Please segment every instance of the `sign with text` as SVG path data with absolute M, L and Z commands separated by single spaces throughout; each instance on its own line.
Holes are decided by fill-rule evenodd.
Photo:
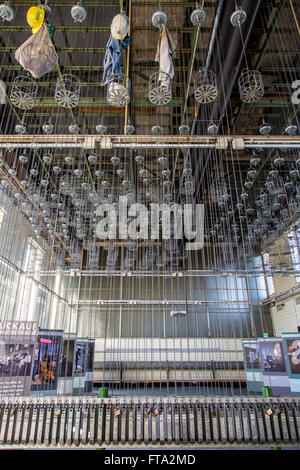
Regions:
M 37 340 L 38 322 L 14 321 L 0 321 L 0 396 L 25 396 L 30 394 L 31 378 L 31 374 L 33 359 L 33 351 Z

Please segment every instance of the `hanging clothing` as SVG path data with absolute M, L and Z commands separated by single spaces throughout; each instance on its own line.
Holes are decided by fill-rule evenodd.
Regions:
M 174 76 L 174 68 L 172 58 L 175 54 L 175 46 L 173 41 L 165 25 L 162 25 L 161 30 L 160 28 L 159 38 L 155 60 L 157 62 L 159 62 L 159 71 L 162 72 L 159 77 L 162 85 L 165 81 L 167 85 L 169 83 L 168 77 L 163 74 L 168 74 L 171 81 Z
M 22 44 L 15 53 L 16 60 L 20 63 L 23 68 L 31 73 L 33 77 L 38 78 L 52 70 L 58 61 L 58 56 L 50 36 L 47 25 L 44 22 L 40 29 Z
M 103 69 L 104 67 L 101 85 L 107 85 L 110 74 L 114 74 L 121 75 L 121 67 L 120 63 L 121 49 L 125 50 L 130 44 L 130 37 L 123 41 L 117 39 L 113 39 L 111 35 L 106 46 L 106 51 L 103 64 Z

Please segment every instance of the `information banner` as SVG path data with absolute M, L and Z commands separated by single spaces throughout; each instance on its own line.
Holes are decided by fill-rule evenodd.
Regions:
M 88 393 L 92 392 L 93 388 L 93 376 L 94 360 L 95 344 L 95 340 L 93 339 L 89 339 L 88 342 L 87 360 L 86 371 L 85 392 Z
M 243 340 L 244 363 L 246 375 L 248 393 L 262 393 L 263 381 L 261 366 L 261 362 L 260 351 L 258 340 Z
M 71 396 L 73 392 L 73 381 L 75 362 L 75 354 L 76 334 L 68 333 L 64 333 L 63 339 L 61 359 L 60 360 L 59 374 L 57 392 L 58 395 Z
M 28 396 L 30 393 L 33 358 L 33 352 L 37 341 L 38 327 L 38 322 L 16 321 L 0 321 L 0 396 Z
M 282 338 L 260 338 L 259 341 L 260 353 L 262 366 L 262 370 L 264 386 L 268 386 L 271 387 L 273 395 L 290 395 L 290 383 L 286 368 L 283 351 Z
M 37 341 L 34 351 L 34 356 L 31 391 L 34 392 L 47 392 L 51 395 L 56 391 L 59 369 L 63 331 L 64 330 L 39 330 Z M 43 395 L 47 395 L 47 393 L 43 393 Z
M 75 352 L 75 364 L 74 371 L 73 394 L 75 396 L 81 396 L 85 393 L 86 372 L 88 364 L 88 338 L 78 338 L 76 343 Z
M 286 367 L 290 380 L 291 393 L 298 395 L 300 394 L 300 332 L 294 333 L 282 333 L 283 341 L 283 347 Z

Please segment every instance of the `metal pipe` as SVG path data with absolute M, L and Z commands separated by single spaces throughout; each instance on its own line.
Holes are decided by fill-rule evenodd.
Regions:
M 292 1 L 293 0 L 289 0 L 290 5 L 292 12 L 293 16 L 297 29 L 299 35 L 300 37 L 300 28 L 297 17 Z
M 113 149 L 184 149 L 203 149 L 210 148 L 217 149 L 216 144 L 202 143 L 171 144 L 165 143 L 157 144 L 147 143 L 143 144 L 137 143 L 113 143 L 112 146 Z M 5 149 L 24 149 L 28 148 L 33 149 L 65 149 L 74 148 L 83 149 L 83 143 L 6 143 L 0 143 L 0 148 Z M 258 148 L 275 149 L 300 149 L 300 144 L 271 143 L 270 144 L 259 143 L 255 144 L 245 144 L 245 148 L 254 149 Z
M 263 145 L 255 144 L 245 144 L 245 148 L 260 148 L 258 147 L 265 148 L 276 148 L 280 149 L 280 148 L 284 149 L 287 148 L 294 149 L 298 149 L 300 148 L 299 144 L 287 144 L 275 143 L 273 144 L 261 144 Z

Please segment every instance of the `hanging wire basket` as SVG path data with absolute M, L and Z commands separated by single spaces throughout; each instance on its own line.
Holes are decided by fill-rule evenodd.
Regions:
M 54 97 L 56 102 L 61 106 L 65 108 L 73 108 L 77 106 L 79 101 L 81 85 L 80 79 L 76 76 L 71 74 L 64 74 L 59 77 L 56 84 L 55 96 Z
M 107 270 L 111 270 L 115 269 L 116 264 L 118 257 L 119 251 L 118 247 L 116 247 L 110 246 L 107 253 L 106 264 L 106 268 Z
M 10 99 L 13 105 L 18 108 L 23 110 L 27 110 L 33 108 L 37 94 L 38 88 L 36 81 L 30 77 L 25 75 L 21 75 L 16 77 L 13 81 L 12 87 L 10 95 Z
M 166 105 L 171 101 L 172 97 L 171 80 L 170 76 L 166 73 L 162 72 L 156 72 L 149 77 L 149 100 L 152 104 L 159 105 Z
M 108 80 L 107 89 L 107 100 L 110 105 L 118 107 L 123 107 L 130 103 L 130 80 L 128 79 L 126 84 L 126 78 L 124 74 L 111 74 Z
M 97 268 L 99 264 L 99 248 L 95 247 L 93 247 L 91 251 L 90 249 L 88 252 L 88 266 L 91 268 Z
M 238 81 L 239 91 L 241 100 L 246 103 L 252 103 L 258 101 L 263 98 L 264 94 L 264 86 L 262 74 L 258 70 L 254 70 L 244 69 L 241 74 Z
M 199 103 L 206 104 L 211 103 L 215 101 L 218 95 L 217 81 L 215 73 L 211 70 L 204 71 L 206 70 L 202 67 L 195 76 L 194 81 L 194 88 L 195 100 Z
M 129 268 L 129 269 L 133 268 L 136 260 L 136 253 L 134 250 L 128 249 L 127 249 L 125 258 L 124 259 L 123 264 L 123 268 Z
M 184 179 L 181 189 L 181 194 L 191 195 L 194 194 L 195 190 L 195 182 L 193 177 L 189 177 L 189 178 Z

